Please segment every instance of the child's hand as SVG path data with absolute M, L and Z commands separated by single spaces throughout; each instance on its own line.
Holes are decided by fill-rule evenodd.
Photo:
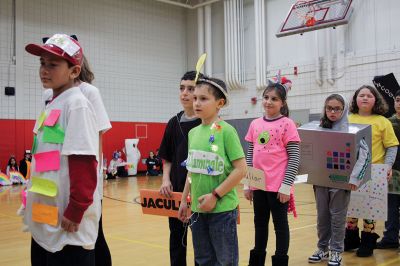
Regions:
M 391 166 L 388 170 L 387 175 L 387 181 L 389 182 L 391 180 L 392 174 L 392 170 Z
M 350 188 L 352 191 L 356 191 L 358 188 L 356 185 L 352 184 L 350 184 Z
M 77 232 L 79 229 L 79 224 L 71 221 L 65 217 L 62 218 L 61 227 L 66 231 L 72 233 Z
M 207 212 L 211 211 L 215 208 L 217 200 L 213 194 L 211 193 L 200 196 L 198 199 L 199 204 L 198 208 L 203 211 Z
M 278 192 L 277 195 L 277 197 L 281 203 L 285 203 L 289 201 L 290 197 L 290 195 L 288 195 Z
M 181 201 L 181 203 L 179 207 L 178 214 L 178 219 L 184 223 L 187 223 L 189 221 L 189 217 L 187 216 L 188 210 L 188 206 L 187 202 L 183 201 Z
M 244 192 L 244 197 L 251 202 L 253 199 L 253 191 L 249 189 L 245 189 Z

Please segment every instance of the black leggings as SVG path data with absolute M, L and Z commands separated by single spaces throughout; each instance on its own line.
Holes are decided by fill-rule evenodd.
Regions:
M 266 250 L 268 239 L 268 226 L 270 218 L 270 214 L 272 213 L 273 222 L 276 236 L 276 248 L 275 255 L 287 255 L 289 247 L 289 238 L 290 238 L 287 214 L 288 207 L 288 203 L 282 204 L 277 197 L 277 192 L 268 192 L 259 190 L 255 190 L 253 193 L 254 221 L 255 229 L 255 250 L 262 251 Z
M 34 266 L 95 266 L 95 259 L 94 250 L 87 250 L 80 246 L 75 246 L 67 245 L 60 251 L 53 253 L 46 250 L 36 243 L 32 237 L 31 244 L 31 265 Z
M 110 251 L 104 236 L 102 222 L 102 214 L 99 221 L 99 227 L 98 236 L 96 240 L 95 247 L 95 252 L 96 266 L 111 266 L 112 264 L 111 256 Z

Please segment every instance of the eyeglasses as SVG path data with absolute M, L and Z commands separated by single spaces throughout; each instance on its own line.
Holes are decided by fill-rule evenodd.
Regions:
M 340 113 L 344 110 L 343 109 L 339 107 L 335 107 L 327 106 L 325 109 L 327 112 Z

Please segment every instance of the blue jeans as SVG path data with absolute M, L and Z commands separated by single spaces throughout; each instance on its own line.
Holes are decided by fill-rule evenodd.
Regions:
M 382 241 L 389 243 L 399 243 L 399 230 L 400 228 L 399 215 L 400 209 L 399 211 L 400 203 L 400 195 L 396 194 L 393 194 L 389 193 L 388 196 L 388 219 L 385 223 L 385 230 L 384 235 Z
M 238 266 L 238 248 L 237 225 L 237 216 L 238 214 L 237 209 L 231 211 L 219 213 L 194 213 L 191 218 L 191 227 L 195 257 L 195 261 L 201 266 L 212 266 L 216 265 L 231 266 Z

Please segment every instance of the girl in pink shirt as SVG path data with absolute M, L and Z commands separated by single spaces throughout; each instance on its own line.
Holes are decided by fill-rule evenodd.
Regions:
M 299 145 L 300 139 L 294 122 L 288 118 L 289 111 L 286 100 L 287 98 L 287 93 L 292 83 L 284 77 L 280 78 L 279 75 L 275 80 L 269 80 L 268 86 L 263 93 L 263 107 L 265 112 L 264 116 L 253 120 L 245 138 L 249 143 L 249 147 L 246 158 L 248 165 L 264 171 L 265 181 L 266 185 L 265 190 L 258 190 L 251 188 L 245 187 L 244 194 L 247 200 L 254 200 L 255 247 L 250 252 L 249 265 L 265 265 L 265 260 L 268 235 L 268 225 L 271 213 L 272 214 L 276 238 L 276 248 L 275 255 L 272 256 L 272 266 L 288 266 L 289 228 L 287 214 L 290 196 L 299 164 Z

